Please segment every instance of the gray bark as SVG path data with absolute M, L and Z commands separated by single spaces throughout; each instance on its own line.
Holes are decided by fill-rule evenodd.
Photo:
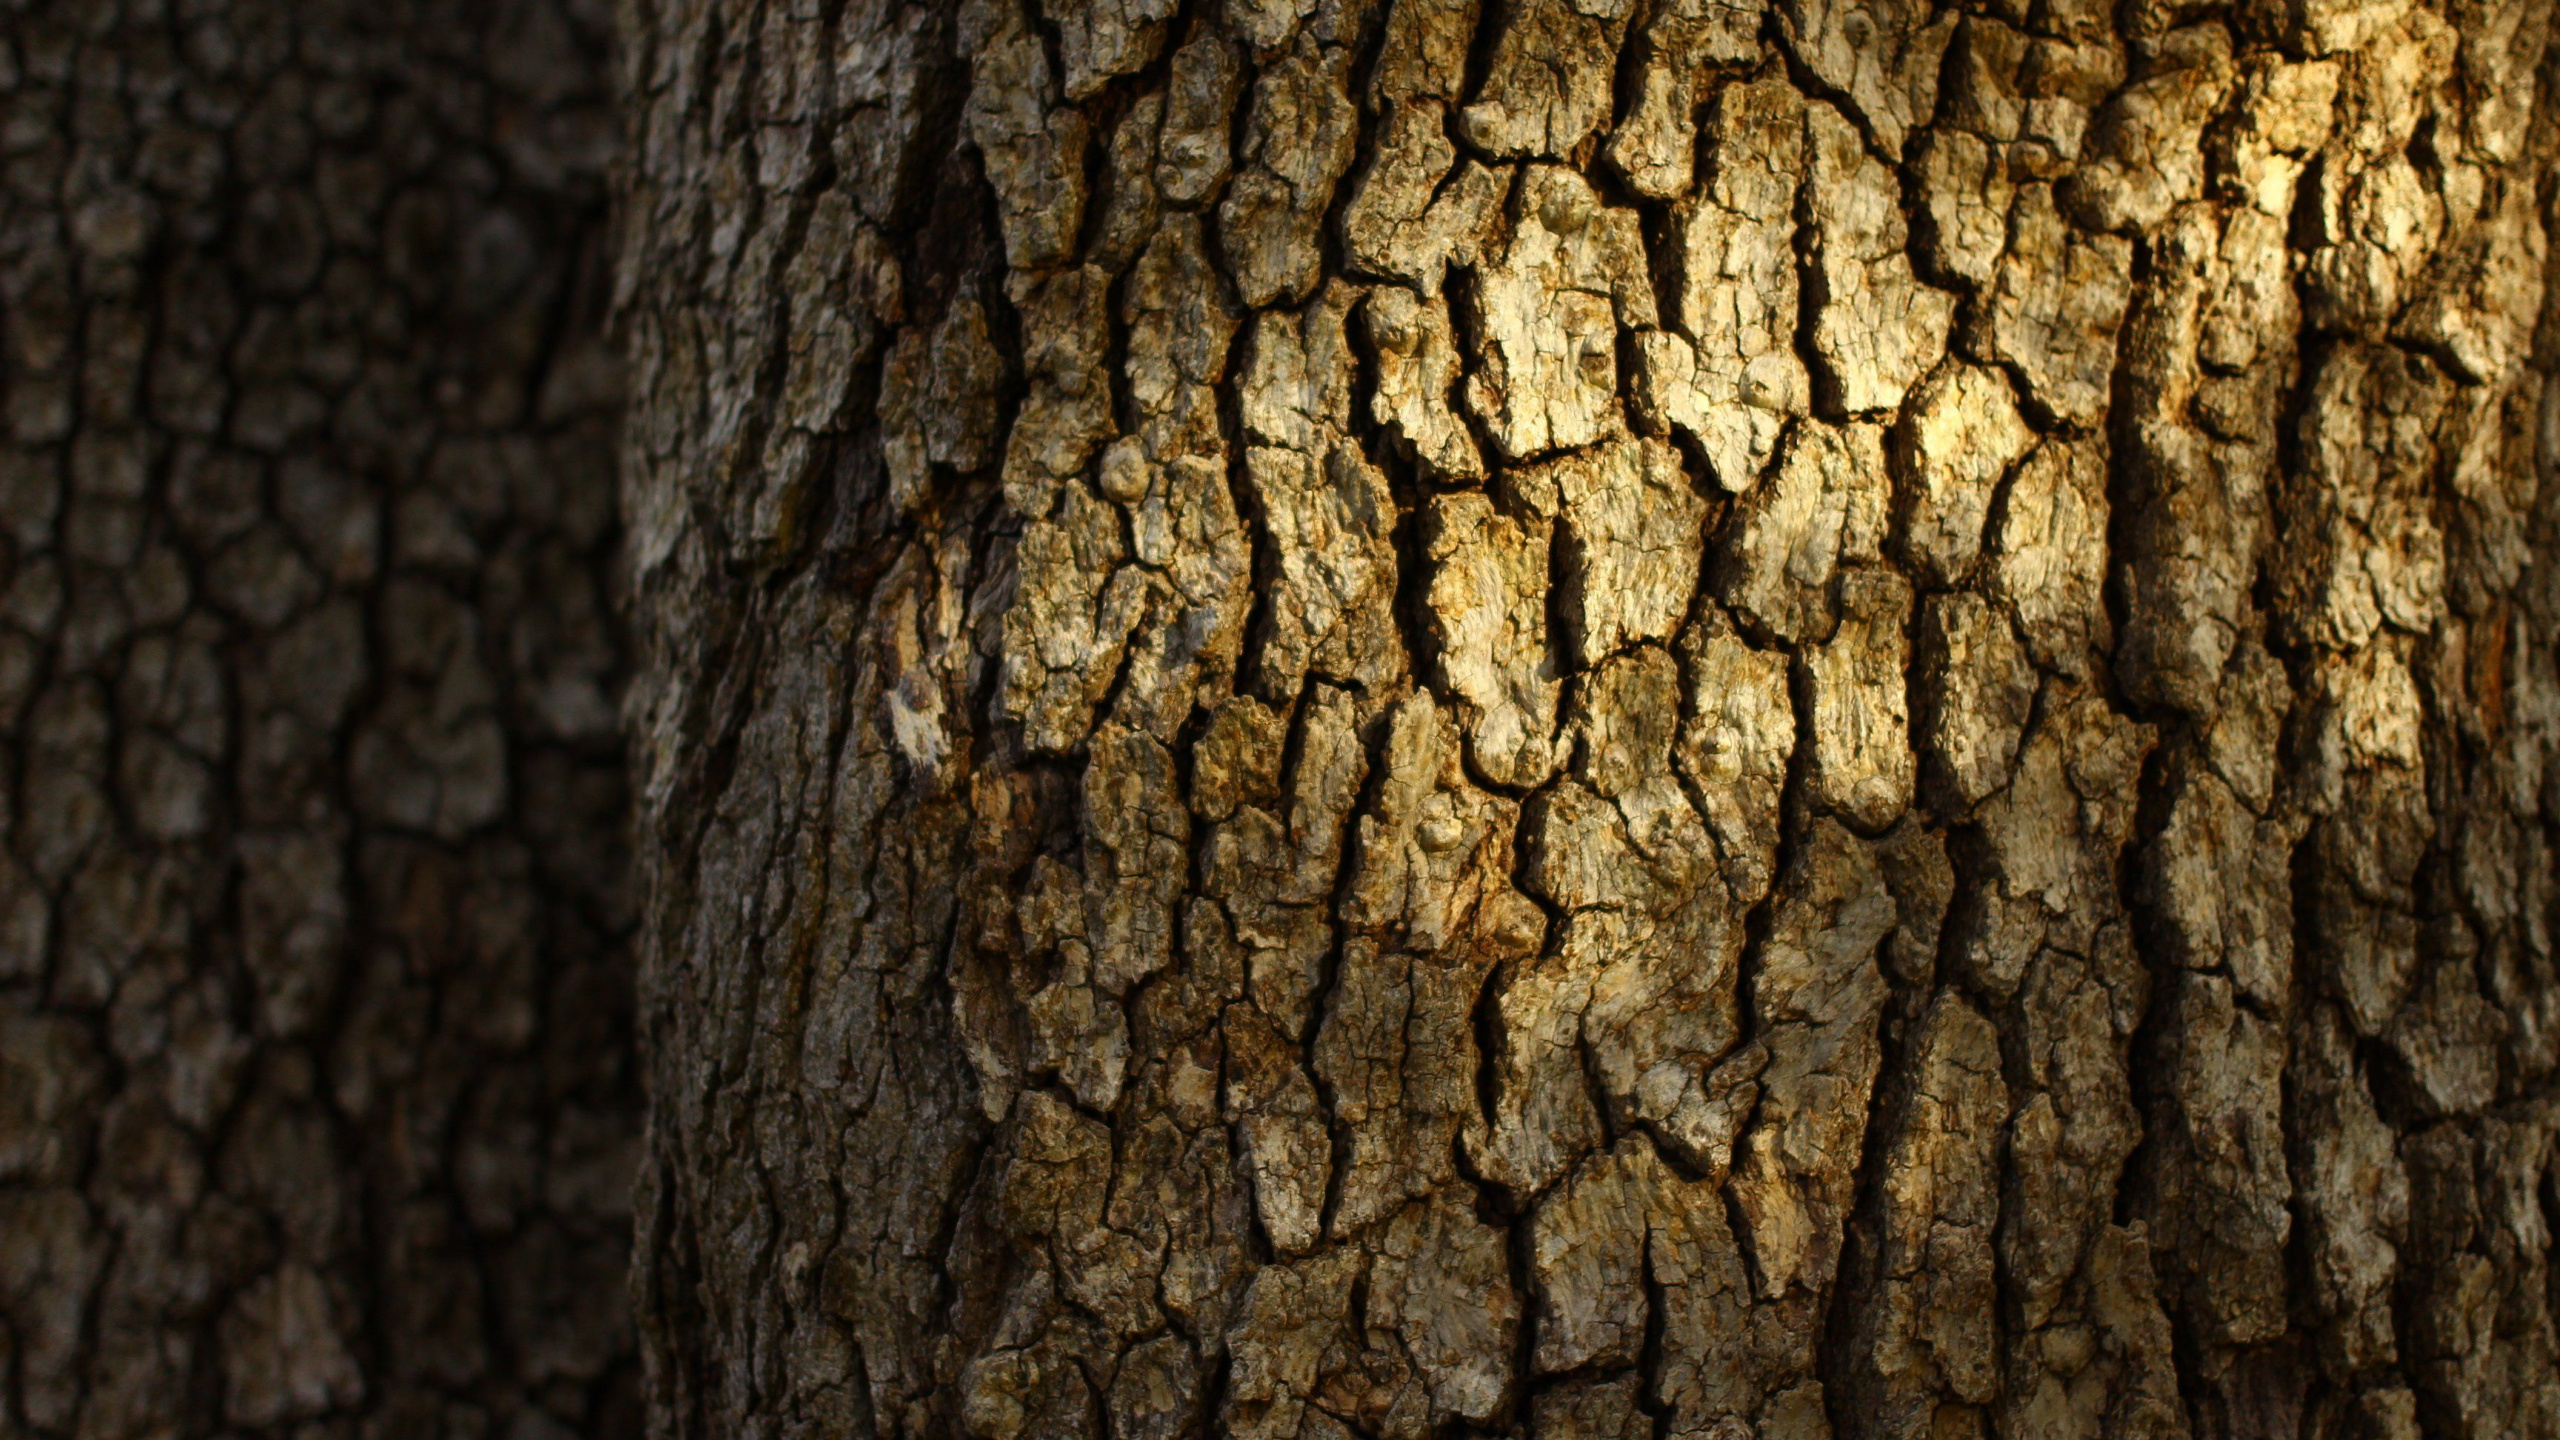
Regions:
M 516 1436 L 637 1430 L 637 1365 L 622 1292 L 638 1079 L 629 1062 L 630 931 L 616 709 L 623 654 L 611 603 L 617 363 L 605 337 L 604 168 L 613 143 L 605 16 L 578 4 L 390 0 L 37 0 L 0 9 L 0 1042 L 0 1437 Z

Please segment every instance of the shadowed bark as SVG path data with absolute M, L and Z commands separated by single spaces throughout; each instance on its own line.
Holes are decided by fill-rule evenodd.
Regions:
M 638 1078 L 630 1063 L 629 898 L 616 706 L 624 660 L 611 600 L 618 364 L 603 334 L 609 17 L 581 5 L 243 0 L 222 4 L 52 0 L 0 8 L 0 932 L 0 1436 L 514 1436 L 636 1432 L 639 1394 L 623 1286 Z

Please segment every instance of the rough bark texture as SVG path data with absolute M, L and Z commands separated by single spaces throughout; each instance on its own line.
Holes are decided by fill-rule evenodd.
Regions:
M 618 367 L 602 332 L 605 162 L 612 149 L 606 14 L 544 0 L 37 0 L 0 13 L 0 1047 L 0 1436 L 537 1437 L 637 1429 L 637 1368 L 622 1299 L 638 1079 L 629 1061 L 629 932 L 616 714 L 621 655 L 610 603 Z
M 634 705 L 648 908 L 641 1000 L 654 1097 L 636 1282 L 659 1435 L 1346 1438 L 2560 1435 L 2554 822 L 2560 822 L 2560 307 L 2545 307 L 2555 121 L 2543 0 L 1415 0 L 642 0 L 625 51 L 631 178 L 620 297 L 635 355 L 625 489 L 644 664 Z

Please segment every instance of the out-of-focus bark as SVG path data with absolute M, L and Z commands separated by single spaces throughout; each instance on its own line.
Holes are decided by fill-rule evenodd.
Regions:
M 2541 0 L 1986 0 L 1936 11 L 1905 0 L 648 1 L 627 14 L 629 196 L 618 302 L 634 349 L 624 493 L 638 615 L 644 1033 L 654 1096 L 636 1278 L 657 1433 L 1172 1437 L 2475 1436 L 2560 1434 L 2552 1241 L 2560 989 L 2552 947 L 2560 730 L 2560 308 L 2545 304 L 2555 116 Z
M 576 4 L 414 0 L 46 0 L 0 6 L 0 1019 L 0 1436 L 516 1437 L 636 1431 L 639 1411 L 622 1279 L 638 1086 L 629 1059 L 629 904 L 616 711 L 623 661 L 611 604 L 618 365 L 602 333 L 610 16 Z

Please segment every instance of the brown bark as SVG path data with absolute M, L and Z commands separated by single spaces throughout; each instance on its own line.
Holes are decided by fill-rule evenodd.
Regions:
M 654 1095 L 637 1283 L 659 1432 L 1165 1436 L 2472 1435 L 2556 1433 L 2551 750 L 2560 703 L 2545 228 L 2553 193 L 2548 5 L 2517 3 L 1979 4 L 1941 11 L 1883 0 L 1337 0 L 773 4 L 643 6 L 628 49 L 632 185 L 622 275 L 636 370 L 628 487 L 645 660 L 636 714 L 648 895 L 643 1004 Z
M 202 7 L 8 10 L 5 421 L 0 918 L 0 1434 L 623 1431 L 635 1420 L 618 1270 L 629 1101 L 612 555 L 635 599 L 640 1028 L 652 1090 L 633 1294 L 658 1433 L 1179 1437 L 2560 1435 L 2560 1107 L 2550 761 L 2560 737 L 2560 288 L 2547 285 L 2560 109 L 2542 0 L 1195 0 L 650 0 L 622 14 L 623 189 L 614 298 L 633 391 L 614 521 L 598 15 L 417 1 Z
M 0 6 L 0 333 L 0 756 L 0 1436 L 513 1436 L 636 1431 L 637 1372 L 622 1295 L 637 1078 L 629 1064 L 629 938 L 615 705 L 623 663 L 610 600 L 617 364 L 602 335 L 604 162 L 611 149 L 605 15 L 554 3 L 44 0 Z

